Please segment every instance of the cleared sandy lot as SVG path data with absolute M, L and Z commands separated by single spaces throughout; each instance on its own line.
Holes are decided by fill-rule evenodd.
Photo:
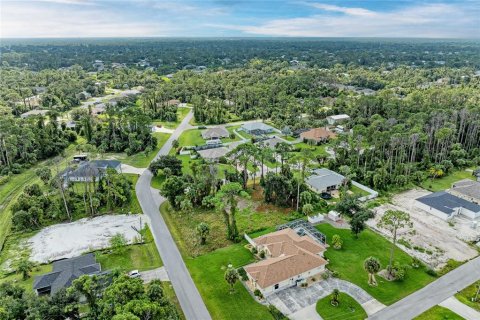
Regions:
M 367 222 L 369 226 L 386 235 L 389 234 L 383 230 L 376 227 L 379 220 L 387 210 L 401 210 L 409 213 L 413 222 L 413 231 L 402 230 L 399 234 L 398 239 L 403 239 L 408 242 L 410 248 L 404 245 L 400 244 L 398 245 L 411 255 L 416 257 L 435 268 L 441 268 L 450 259 L 461 261 L 470 259 L 478 255 L 478 252 L 465 241 L 472 241 L 478 238 L 480 234 L 479 228 L 472 230 L 470 221 L 460 216 L 456 217 L 452 220 L 451 224 L 424 211 L 415 207 L 415 199 L 430 193 L 430 192 L 423 189 L 414 189 L 396 195 L 392 200 L 392 204 L 385 204 L 374 209 L 376 212 L 376 217 Z
M 87 251 L 109 247 L 109 241 L 112 236 L 118 233 L 123 234 L 129 242 L 133 241 L 138 235 L 132 228 L 132 226 L 140 227 L 140 219 L 144 225 L 147 218 L 143 215 L 106 215 L 91 219 L 87 218 L 70 223 L 60 224 L 54 225 L 43 229 L 27 241 L 31 249 L 31 260 L 40 263 L 45 263 L 63 258 L 75 257 Z

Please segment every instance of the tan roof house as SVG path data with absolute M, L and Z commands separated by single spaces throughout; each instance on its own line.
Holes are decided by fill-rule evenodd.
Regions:
M 331 138 L 333 138 L 337 135 L 335 133 L 325 128 L 314 128 L 308 131 L 304 132 L 303 131 L 300 135 L 301 140 L 313 141 L 317 143 L 322 142 L 324 142 Z
M 205 140 L 218 139 L 225 138 L 229 137 L 229 133 L 227 129 L 224 127 L 211 127 L 213 128 L 208 128 L 208 129 L 202 132 L 202 136 Z
M 172 106 L 177 106 L 182 102 L 176 99 L 172 99 L 167 101 L 167 105 Z
M 254 290 L 259 289 L 264 296 L 285 288 L 291 287 L 303 282 L 308 278 L 323 273 L 328 262 L 323 258 L 323 254 L 326 248 L 308 235 L 300 236 L 292 229 L 288 228 L 253 239 L 254 243 L 258 252 L 264 251 L 266 258 L 258 262 L 250 264 L 244 268 L 249 279 L 247 284 Z

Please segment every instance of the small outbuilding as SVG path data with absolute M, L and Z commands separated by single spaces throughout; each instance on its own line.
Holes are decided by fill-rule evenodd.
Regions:
M 336 115 L 328 116 L 326 119 L 329 125 L 333 125 L 341 123 L 343 123 L 349 120 L 350 118 L 351 117 L 346 114 L 338 114 L 340 115 Z

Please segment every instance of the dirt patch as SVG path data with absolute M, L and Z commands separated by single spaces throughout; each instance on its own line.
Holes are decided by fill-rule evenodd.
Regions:
M 409 213 L 413 224 L 413 230 L 401 230 L 398 235 L 399 240 L 398 245 L 409 254 L 418 258 L 434 268 L 442 268 L 450 258 L 459 261 L 464 261 L 472 258 L 478 255 L 478 251 L 465 242 L 475 240 L 479 235 L 479 230 L 470 228 L 470 221 L 460 216 L 455 217 L 450 223 L 432 215 L 420 209 L 415 206 L 415 199 L 422 196 L 429 194 L 430 192 L 423 189 L 414 189 L 395 195 L 392 199 L 392 204 L 385 204 L 373 209 L 376 213 L 375 218 L 368 221 L 368 225 L 379 232 L 389 237 L 390 235 L 386 230 L 378 228 L 377 224 L 380 219 L 387 210 L 401 210 Z
M 139 227 L 141 217 L 142 219 L 142 224 L 146 222 L 146 218 L 142 215 L 106 215 L 91 219 L 89 218 L 82 219 L 71 223 L 59 224 L 45 228 L 29 239 L 28 242 L 32 250 L 30 259 L 35 262 L 44 263 L 64 258 L 68 258 L 78 256 L 87 251 L 102 249 L 109 247 L 109 241 L 111 237 L 118 233 L 122 233 L 130 243 L 139 235 L 132 228 L 132 226 Z

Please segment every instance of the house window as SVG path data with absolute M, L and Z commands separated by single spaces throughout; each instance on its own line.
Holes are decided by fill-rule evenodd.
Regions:
M 276 291 L 279 287 L 279 284 L 275 284 L 274 288 Z

